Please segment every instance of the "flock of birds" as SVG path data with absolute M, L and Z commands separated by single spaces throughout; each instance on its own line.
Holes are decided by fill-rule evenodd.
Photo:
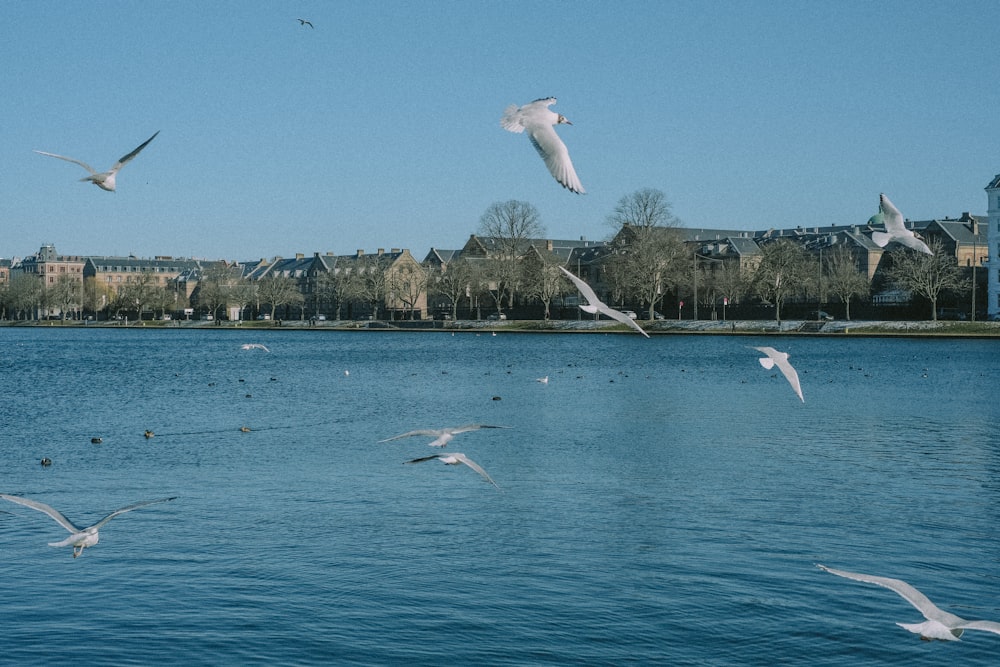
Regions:
M 525 133 L 555 180 L 569 191 L 579 194 L 586 192 L 574 168 L 566 146 L 555 131 L 557 124 L 572 124 L 566 117 L 551 110 L 557 99 L 549 96 L 521 106 L 511 105 L 504 110 L 500 123 L 502 128 L 513 133 Z M 887 588 L 896 592 L 915 607 L 926 619 L 924 623 L 898 625 L 927 639 L 958 640 L 966 629 L 982 630 L 1000 635 L 1000 623 L 989 621 L 969 621 L 941 610 L 915 588 L 901 580 L 844 571 L 818 565 L 822 570 L 838 576 Z M 174 497 L 137 502 L 115 510 L 91 526 L 81 527 L 71 522 L 61 513 L 45 503 L 14 495 L 0 494 L 0 498 L 45 513 L 70 532 L 69 538 L 49 544 L 54 547 L 72 546 L 74 559 L 99 542 L 99 529 L 117 516 L 153 504 L 171 501 Z M 882 248 L 893 242 L 926 254 L 934 253 L 913 231 L 906 228 L 903 217 L 886 195 L 880 194 L 879 213 L 868 222 L 883 225 L 884 231 L 871 229 L 872 240 Z M 37 153 L 77 164 L 90 173 L 80 180 L 90 182 L 106 191 L 115 192 L 117 174 L 157 137 L 157 132 L 124 156 L 105 172 L 98 172 L 85 162 L 58 154 L 41 151 Z M 560 267 L 565 276 L 575 285 L 587 303 L 579 306 L 586 313 L 606 316 L 623 323 L 649 339 L 648 333 L 631 317 L 605 304 L 585 281 L 564 268 Z M 437 429 L 416 429 L 379 441 L 383 443 L 419 436 L 434 438 L 428 446 L 444 448 L 459 434 L 484 429 L 497 429 L 510 427 L 483 424 L 469 424 L 461 426 Z M 798 374 L 789 362 L 789 355 L 772 347 L 753 347 L 764 355 L 758 362 L 766 369 L 777 368 L 786 379 L 799 399 L 804 402 Z M 473 470 L 496 488 L 501 488 L 484 468 L 463 453 L 443 452 L 406 460 L 406 465 L 436 460 L 448 465 L 464 465 Z M 241 349 L 271 352 L 266 346 L 258 343 L 247 343 Z M 297 19 L 302 27 L 315 28 L 309 20 Z M 542 383 L 548 383 L 548 376 L 537 380 Z

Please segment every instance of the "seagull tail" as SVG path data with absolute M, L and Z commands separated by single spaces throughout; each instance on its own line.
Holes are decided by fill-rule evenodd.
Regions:
M 504 111 L 500 123 L 502 128 L 508 131 L 516 133 L 522 133 L 525 129 L 517 115 L 518 110 L 518 106 L 514 104 L 510 104 Z

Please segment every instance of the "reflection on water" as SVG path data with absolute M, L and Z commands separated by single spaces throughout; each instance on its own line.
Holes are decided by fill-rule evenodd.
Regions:
M 993 664 L 998 638 L 979 632 L 955 646 L 927 644 L 893 624 L 920 616 L 893 593 L 825 576 L 813 563 L 905 579 L 958 615 L 1000 620 L 998 438 L 993 395 L 1000 359 L 994 341 L 600 335 L 506 335 L 260 331 L 84 331 L 0 329 L 3 415 L 0 422 L 1 491 L 48 501 L 79 523 L 136 500 L 178 494 L 178 501 L 121 516 L 102 530 L 101 543 L 76 560 L 45 543 L 63 538 L 62 528 L 39 513 L 11 505 L 0 516 L 0 586 L 5 628 L 1 663 L 44 664 L 80 658 L 98 664 L 284 663 L 545 664 L 816 664 Z M 465 466 L 402 466 L 402 461 L 435 452 L 418 439 L 376 443 L 406 430 L 469 422 L 512 426 L 463 434 L 448 447 L 480 462 L 503 489 L 501 494 Z M 802 405 L 781 375 L 760 368 L 753 344 L 789 351 L 807 399 Z M 248 341 L 266 344 L 271 354 L 239 349 Z

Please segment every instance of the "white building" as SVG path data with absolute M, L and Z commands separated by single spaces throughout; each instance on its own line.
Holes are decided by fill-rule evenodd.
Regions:
M 991 320 L 1000 316 L 1000 173 L 984 188 L 988 194 L 988 225 L 987 236 L 989 247 L 988 258 L 988 315 Z

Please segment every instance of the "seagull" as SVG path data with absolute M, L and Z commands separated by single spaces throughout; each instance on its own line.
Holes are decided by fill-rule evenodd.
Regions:
M 436 429 L 420 429 L 414 430 L 386 439 L 377 442 L 382 443 L 414 436 L 425 436 L 437 438 L 428 444 L 429 446 L 438 447 L 444 447 L 458 434 L 471 431 L 483 429 L 488 429 L 511 428 L 504 426 L 497 426 L 481 424 L 470 424 L 462 426 Z
M 412 464 L 437 459 L 441 460 L 445 465 L 451 465 L 464 464 L 477 472 L 498 489 L 501 489 L 496 483 L 486 472 L 482 467 L 461 453 L 453 453 L 445 454 L 436 454 L 411 460 L 404 462 L 406 464 Z
M 573 124 L 563 116 L 547 109 L 557 102 L 555 97 L 536 100 L 520 107 L 512 104 L 505 109 L 500 122 L 503 129 L 516 133 L 521 133 L 527 130 L 530 141 L 544 161 L 553 177 L 564 187 L 573 192 L 580 194 L 586 193 L 571 162 L 567 148 L 554 130 L 554 124 Z
M 913 231 L 906 228 L 903 217 L 899 211 L 884 194 L 880 194 L 880 212 L 869 220 L 869 225 L 883 223 L 885 231 L 872 231 L 871 239 L 880 247 L 884 247 L 893 241 L 910 248 L 931 255 L 935 254 Z
M 73 546 L 73 557 L 75 558 L 82 554 L 85 548 L 96 545 L 99 540 L 98 530 L 112 519 L 119 515 L 147 505 L 174 500 L 176 497 L 163 498 L 155 500 L 142 501 L 117 509 L 106 516 L 94 525 L 83 528 L 76 526 L 57 510 L 46 504 L 26 498 L 12 495 L 0 494 L 0 498 L 44 512 L 69 531 L 71 535 L 63 541 L 50 543 L 49 546 L 54 547 Z
M 535 381 L 543 384 L 548 384 L 549 380 L 549 376 L 546 376 L 538 378 Z
M 786 378 L 802 402 L 804 401 L 797 372 L 788 362 L 789 354 L 784 352 L 780 352 L 771 347 L 753 347 L 767 356 L 759 359 L 761 366 L 769 370 L 776 366 Z
M 648 338 L 649 336 L 632 318 L 619 311 L 609 307 L 598 298 L 592 288 L 585 282 L 563 267 L 559 266 L 560 270 L 573 282 L 584 297 L 588 301 L 588 305 L 580 305 L 580 308 L 585 312 L 593 314 L 598 312 L 603 313 L 609 317 L 618 321 L 626 324 Z
M 100 173 L 84 162 L 68 157 L 36 150 L 33 152 L 78 164 L 92 174 L 79 180 L 84 181 L 89 181 L 106 191 L 114 192 L 116 188 L 116 177 L 119 170 L 126 164 L 134 158 L 158 135 L 159 131 L 157 132 L 131 152 L 119 159 L 108 171 Z
M 265 345 L 257 343 L 248 343 L 242 345 L 240 349 L 247 350 L 260 349 L 266 352 L 271 352 Z
M 311 28 L 314 28 L 313 24 L 308 20 L 306 20 L 299 18 L 300 19 L 296 19 L 300 22 L 300 26 L 304 26 L 307 25 Z
M 902 580 L 838 570 L 817 564 L 820 569 L 838 576 L 884 587 L 894 591 L 917 609 L 927 620 L 922 623 L 896 623 L 909 631 L 920 635 L 921 639 L 930 640 L 958 641 L 966 629 L 982 630 L 1000 635 L 1000 623 L 980 620 L 969 621 L 940 609 L 918 590 Z

